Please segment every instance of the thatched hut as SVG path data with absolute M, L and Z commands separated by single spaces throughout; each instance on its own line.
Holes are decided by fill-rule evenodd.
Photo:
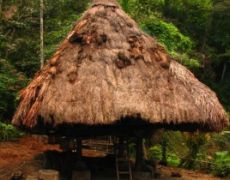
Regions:
M 121 119 L 130 118 L 141 119 L 146 122 L 151 124 L 169 126 L 180 125 L 180 124 L 202 129 L 219 131 L 226 126 L 228 122 L 226 114 L 215 93 L 206 86 L 197 80 L 191 72 L 171 58 L 163 48 L 151 37 L 140 30 L 137 25 L 117 4 L 115 0 L 95 0 L 90 8 L 86 11 L 81 19 L 77 23 L 54 55 L 42 69 L 38 72 L 33 80 L 21 93 L 20 104 L 13 119 L 13 124 L 18 125 L 22 125 L 31 128 L 37 125 L 39 115 L 45 124 L 55 126 L 63 124 L 104 125 L 117 124 Z
M 60 133 L 78 136 L 90 134 L 95 135 L 103 132 L 109 134 L 136 133 L 161 127 L 185 130 L 194 130 L 199 129 L 207 131 L 219 131 L 228 125 L 227 116 L 215 93 L 205 85 L 198 81 L 190 71 L 170 57 L 162 46 L 152 37 L 141 31 L 138 26 L 120 7 L 115 0 L 94 0 L 91 7 L 86 11 L 68 35 L 55 54 L 37 74 L 30 84 L 21 92 L 20 104 L 13 119 L 13 124 L 31 129 L 47 130 L 49 128 Z

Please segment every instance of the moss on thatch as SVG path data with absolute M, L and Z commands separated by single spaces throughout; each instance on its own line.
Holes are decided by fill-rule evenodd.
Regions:
M 227 126 L 228 122 L 226 114 L 215 93 L 206 86 L 197 80 L 191 72 L 183 66 L 171 59 L 164 49 L 151 37 L 140 30 L 135 22 L 126 14 L 121 9 L 114 0 L 95 0 L 92 6 L 85 13 L 75 26 L 61 45 L 59 49 L 42 70 L 38 72 L 33 81 L 21 93 L 21 101 L 13 120 L 13 124 L 17 125 L 21 125 L 32 128 L 37 124 L 37 117 L 40 115 L 45 123 L 54 125 L 69 124 L 102 125 L 108 125 L 113 124 L 125 117 L 141 118 L 143 120 L 152 124 L 172 124 L 176 125 L 185 124 L 198 124 L 202 129 L 207 126 L 207 129 L 218 131 Z

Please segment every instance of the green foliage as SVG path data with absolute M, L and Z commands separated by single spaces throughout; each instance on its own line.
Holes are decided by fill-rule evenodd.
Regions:
M 182 164 L 181 164 L 182 166 L 187 168 L 192 169 L 196 167 L 196 162 L 198 158 L 201 148 L 205 143 L 205 136 L 202 134 L 197 133 L 190 135 L 190 133 L 187 137 L 186 144 L 188 148 L 189 151 L 188 151 L 187 155 L 184 160 Z
M 6 18 L 3 16 L 0 17 L 0 33 L 4 40 L 0 45 L 0 58 L 5 59 L 19 71 L 24 73 L 29 76 L 33 75 L 39 66 L 39 62 L 37 58 L 39 55 L 39 18 L 38 20 L 39 13 L 38 9 L 39 5 L 38 3 L 32 1 L 24 2 L 16 2 L 12 0 L 4 1 L 2 8 L 3 12 L 7 12 L 11 8 L 15 8 L 15 11 L 10 18 Z
M 139 22 L 141 22 L 150 16 L 154 14 L 155 15 L 159 15 L 162 13 L 160 12 L 164 3 L 164 0 L 128 0 L 119 0 L 120 3 L 125 11 L 129 13 L 133 18 Z
M 175 154 L 173 153 L 169 153 L 167 157 L 167 162 L 169 166 L 174 166 L 175 167 L 179 166 L 179 165 L 181 162 L 180 158 Z
M 130 8 L 130 4 L 128 0 L 121 0 L 119 1 L 124 11 L 129 12 Z
M 6 141 L 13 140 L 13 139 L 21 137 L 24 134 L 20 132 L 11 125 L 9 124 L 7 124 L 0 122 L 0 141 Z
M 171 56 L 179 62 L 184 65 L 191 69 L 196 69 L 202 66 L 201 65 L 201 64 L 199 60 L 195 58 L 189 57 L 189 55 L 185 53 L 179 53 L 174 51 L 170 53 Z
M 213 89 L 217 92 L 223 104 L 224 104 L 227 111 L 230 112 L 230 92 L 229 94 L 230 90 L 230 76 L 229 76 L 223 80 L 222 81 L 218 83 L 212 82 L 210 84 Z
M 214 158 L 212 162 L 213 163 L 212 168 L 212 172 L 216 175 L 220 176 L 225 177 L 229 176 L 230 178 L 230 155 L 229 151 L 223 151 L 219 152 L 216 152 Z
M 168 23 L 160 19 L 153 16 L 151 16 L 151 17 L 143 21 L 141 25 L 143 29 L 151 35 L 156 37 L 159 42 L 164 44 L 170 52 L 171 51 L 185 52 L 190 52 L 193 46 L 193 44 L 192 40 L 188 37 L 184 35 L 180 32 L 176 26 L 171 23 Z
M 167 18 L 174 19 L 180 28 L 183 32 L 192 36 L 193 38 L 198 39 L 198 42 L 202 44 L 203 40 L 204 40 L 207 28 L 209 26 L 212 7 L 212 0 L 201 0 L 203 1 L 197 0 L 192 0 L 194 1 L 188 0 L 165 0 L 163 13 Z
M 80 16 L 89 2 L 89 0 L 84 1 L 78 0 L 73 0 L 67 1 L 63 0 L 59 0 L 54 2 L 52 1 L 47 1 L 46 3 L 45 18 L 44 24 L 45 22 L 45 38 L 44 36 L 45 44 L 45 58 L 48 60 L 57 49 L 59 45 L 67 35 L 69 31 L 70 31 L 74 24 Z M 65 11 L 62 10 L 65 9 Z
M 128 149 L 130 157 L 135 158 L 136 154 L 136 148 L 135 150 L 136 144 L 132 142 L 129 142 L 128 147 Z
M 214 2 L 213 9 L 213 13 L 211 26 L 210 35 L 212 38 L 208 39 L 210 44 L 218 49 L 218 51 L 223 52 L 227 50 L 230 46 L 230 5 L 230 1 L 228 0 L 215 0 Z
M 212 141 L 210 142 L 209 143 L 210 146 L 216 146 L 214 145 L 218 146 L 220 151 L 224 151 L 226 148 L 227 147 L 230 145 L 230 130 L 226 130 L 220 133 L 216 133 L 212 135 Z
M 152 160 L 161 160 L 162 158 L 162 150 L 161 146 L 157 145 L 150 147 L 148 151 L 148 158 Z M 174 153 L 170 152 L 168 152 L 166 157 L 167 159 L 167 164 L 170 166 L 178 166 L 180 164 L 180 160 L 178 156 Z
M 26 81 L 26 80 L 22 74 L 17 72 L 13 66 L 9 64 L 6 60 L 0 59 L 0 119 L 10 119 L 11 116 L 15 109 L 16 104 L 15 101 L 16 96 L 19 89 L 20 89 L 25 85 Z
M 162 150 L 160 146 L 155 145 L 155 146 L 150 147 L 148 150 L 148 158 L 150 159 L 161 160 L 162 158 Z
M 183 35 L 176 26 L 171 23 L 169 23 L 158 18 L 154 16 L 150 16 L 152 17 L 147 18 L 141 22 L 142 29 L 148 33 L 149 34 L 155 37 L 158 41 L 159 42 L 165 46 L 173 58 L 177 60 L 184 65 L 190 68 L 191 69 L 195 69 L 200 67 L 201 66 L 200 62 L 197 57 L 191 57 L 190 53 L 191 53 L 194 46 L 194 42 L 187 36 Z
M 35 73 L 40 67 L 39 54 L 40 37 L 39 29 L 40 31 L 39 10 L 39 4 L 35 1 L 20 1 L 8 0 L 3 2 L 1 11 L 2 10 L 0 18 L 0 119 L 10 120 L 15 110 L 16 102 L 16 98 L 18 91 L 24 87 L 28 81 L 27 79 L 33 77 Z M 73 24 L 88 4 L 88 0 L 84 1 L 78 0 L 57 0 L 55 1 L 45 1 L 44 19 L 45 25 L 45 58 L 49 58 L 57 48 L 59 44 L 64 38 L 70 30 Z M 11 8 L 15 8 L 16 10 L 9 19 L 3 15 Z
M 45 40 L 45 58 L 47 59 L 51 57 L 57 49 L 59 45 L 63 40 L 66 36 L 73 26 L 73 22 L 75 22 L 79 17 L 80 16 L 76 14 L 72 14 L 74 15 L 71 15 L 60 23 L 60 21 L 56 21 L 52 19 L 46 21 L 46 27 L 51 29 L 50 31 L 46 33 L 44 38 Z M 52 24 L 52 30 L 50 27 Z

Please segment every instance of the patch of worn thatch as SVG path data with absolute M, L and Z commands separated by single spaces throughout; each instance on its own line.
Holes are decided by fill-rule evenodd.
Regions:
M 45 67 L 36 76 L 27 88 L 22 91 L 21 96 L 21 102 L 12 122 L 16 125 L 23 125 L 28 127 L 32 127 L 36 125 L 38 116 L 42 117 L 45 123 L 56 125 L 65 124 L 85 124 L 89 125 L 112 124 L 125 117 L 139 117 L 144 120 L 153 124 L 200 124 L 200 127 L 207 127 L 212 130 L 220 130 L 228 124 L 226 113 L 214 93 L 206 86 L 197 80 L 191 72 L 168 56 L 165 50 L 151 37 L 139 30 L 137 24 L 127 15 L 122 11 L 115 1 L 109 0 L 96 0 L 92 6 L 77 23 L 57 52 Z

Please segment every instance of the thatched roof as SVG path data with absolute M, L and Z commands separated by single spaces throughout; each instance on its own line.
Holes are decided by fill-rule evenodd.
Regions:
M 175 125 L 186 124 L 197 124 L 202 128 L 206 128 L 210 130 L 220 130 L 228 124 L 227 116 L 215 93 L 205 85 L 198 81 L 190 71 L 169 57 L 164 48 L 159 45 L 156 40 L 140 30 L 137 25 L 117 4 L 115 0 L 95 0 L 91 7 L 85 12 L 83 16 L 76 24 L 53 57 L 48 62 L 40 72 L 38 72 L 33 80 L 21 93 L 21 98 L 19 106 L 13 120 L 13 124 L 20 126 L 21 125 L 31 128 L 36 125 L 38 116 L 42 118 L 45 123 L 54 125 L 67 124 L 106 125 L 114 124 L 124 117 L 140 118 L 143 120 L 152 124 L 171 124 Z

